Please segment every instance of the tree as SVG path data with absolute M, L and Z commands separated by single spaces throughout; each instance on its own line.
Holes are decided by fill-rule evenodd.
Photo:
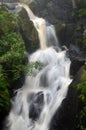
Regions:
M 12 13 L 8 12 L 5 5 L 4 4 L 4 8 L 2 7 L 0 7 L 0 112 L 1 114 L 3 110 L 6 111 L 10 110 L 9 109 L 10 103 L 10 95 L 9 90 L 11 89 L 11 85 L 20 77 L 22 72 L 23 72 L 25 65 L 24 60 L 25 62 L 25 56 L 24 51 L 25 53 L 25 48 L 23 40 L 19 33 L 18 26 L 17 21 L 16 23 L 16 18 Z

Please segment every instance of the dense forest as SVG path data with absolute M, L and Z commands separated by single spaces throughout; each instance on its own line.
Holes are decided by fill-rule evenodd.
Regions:
M 15 16 L 10 12 L 8 12 L 6 5 L 2 5 L 0 8 L 0 115 L 1 121 L 4 115 L 5 116 L 6 112 L 7 114 L 10 108 L 10 94 L 11 94 L 10 90 L 12 90 L 11 87 L 11 86 L 14 82 L 16 80 L 19 78 L 22 72 L 22 69 L 19 68 L 21 67 L 19 66 L 24 67 L 25 54 L 24 53 L 25 48 L 24 43 L 21 36 L 20 36 L 18 28 L 18 24 L 17 24 Z
M 39 47 L 39 45 L 37 45 L 38 41 L 37 33 L 33 26 L 31 22 L 28 22 L 27 14 L 26 14 L 25 10 L 23 10 L 17 14 L 11 11 L 9 11 L 9 9 L 7 5 L 2 3 L 0 6 L 0 123 L 1 123 L 0 127 L 2 128 L 3 123 L 10 110 L 11 106 L 11 99 L 15 94 L 15 90 L 20 88 L 23 85 L 26 73 L 30 75 L 32 74 L 32 71 L 31 71 L 33 67 L 40 69 L 42 68 L 42 64 L 37 62 L 36 63 L 28 64 L 27 60 L 27 55 L 26 51 L 28 51 L 31 53 Z M 72 19 L 72 23 L 64 23 L 66 24 L 61 23 L 55 24 L 55 26 L 56 32 L 59 37 L 59 41 L 60 41 L 62 45 L 67 39 L 65 41 L 64 36 L 64 32 L 67 31 L 66 38 L 69 33 L 74 35 L 69 35 L 68 38 L 69 42 L 73 41 L 73 45 L 66 44 L 67 46 L 70 50 L 70 58 L 72 61 L 73 67 L 76 71 L 78 67 L 79 68 L 77 72 L 74 72 L 72 69 L 73 73 L 72 73 L 74 78 L 77 77 L 78 81 L 75 82 L 77 82 L 73 87 L 77 93 L 77 109 L 74 122 L 75 124 L 75 130 L 86 130 L 86 1 L 84 0 L 76 0 L 76 3 L 73 1 Z M 73 64 L 74 62 L 75 60 L 77 64 Z M 75 49 L 72 48 L 76 47 L 75 48 Z

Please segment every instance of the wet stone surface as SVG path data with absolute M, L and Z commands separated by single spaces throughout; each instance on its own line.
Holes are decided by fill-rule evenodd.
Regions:
M 30 118 L 33 120 L 37 120 L 38 119 L 43 108 L 44 102 L 44 95 L 42 91 L 41 91 L 36 94 L 35 95 L 33 99 L 32 100 L 31 104 L 30 104 L 29 117 Z

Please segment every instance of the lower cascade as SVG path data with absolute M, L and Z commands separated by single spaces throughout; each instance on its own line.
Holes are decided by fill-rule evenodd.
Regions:
M 62 51 L 59 46 L 58 40 L 56 37 L 54 26 L 45 21 L 45 19 L 41 18 L 35 16 L 28 6 L 22 3 L 18 3 L 17 2 L 18 6 L 24 7 L 27 12 L 30 19 L 33 23 L 38 33 L 38 35 L 40 43 L 40 49 L 35 52 L 28 57 L 28 61 L 31 62 L 35 62 L 37 61 L 42 63 L 43 65 L 43 69 L 39 70 L 33 69 L 33 75 L 31 76 L 26 75 L 26 79 L 24 85 L 22 89 L 18 90 L 14 100 L 12 102 L 12 108 L 7 119 L 6 130 L 49 130 L 50 122 L 57 109 L 58 109 L 66 95 L 67 95 L 68 87 L 72 81 L 72 79 L 70 79 L 70 73 L 69 75 L 71 61 L 70 60 L 66 55 L 66 50 Z

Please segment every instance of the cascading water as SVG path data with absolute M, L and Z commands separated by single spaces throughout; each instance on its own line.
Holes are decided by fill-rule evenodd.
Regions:
M 55 34 L 55 31 L 52 25 L 47 25 L 46 21 L 42 18 L 39 18 L 34 15 L 28 6 L 24 4 L 18 3 L 18 5 L 24 7 L 28 14 L 30 19 L 33 23 L 35 27 L 38 32 L 39 39 L 40 43 L 40 49 L 34 53 L 28 58 L 29 60 L 29 62 L 33 62 L 40 61 L 44 66 L 42 70 L 38 71 L 35 71 L 34 69 L 35 76 L 26 76 L 26 80 L 24 86 L 18 91 L 14 101 L 12 103 L 12 108 L 8 117 L 8 121 L 6 130 L 47 130 L 49 129 L 49 125 L 52 118 L 55 113 L 55 112 L 59 107 L 66 96 L 68 89 L 68 87 L 72 80 L 71 80 L 69 76 L 70 64 L 71 63 L 69 59 L 69 58 L 66 57 L 66 51 L 61 51 L 60 47 L 59 49 L 58 41 Z M 53 47 L 53 45 L 57 45 L 58 51 L 56 51 Z

